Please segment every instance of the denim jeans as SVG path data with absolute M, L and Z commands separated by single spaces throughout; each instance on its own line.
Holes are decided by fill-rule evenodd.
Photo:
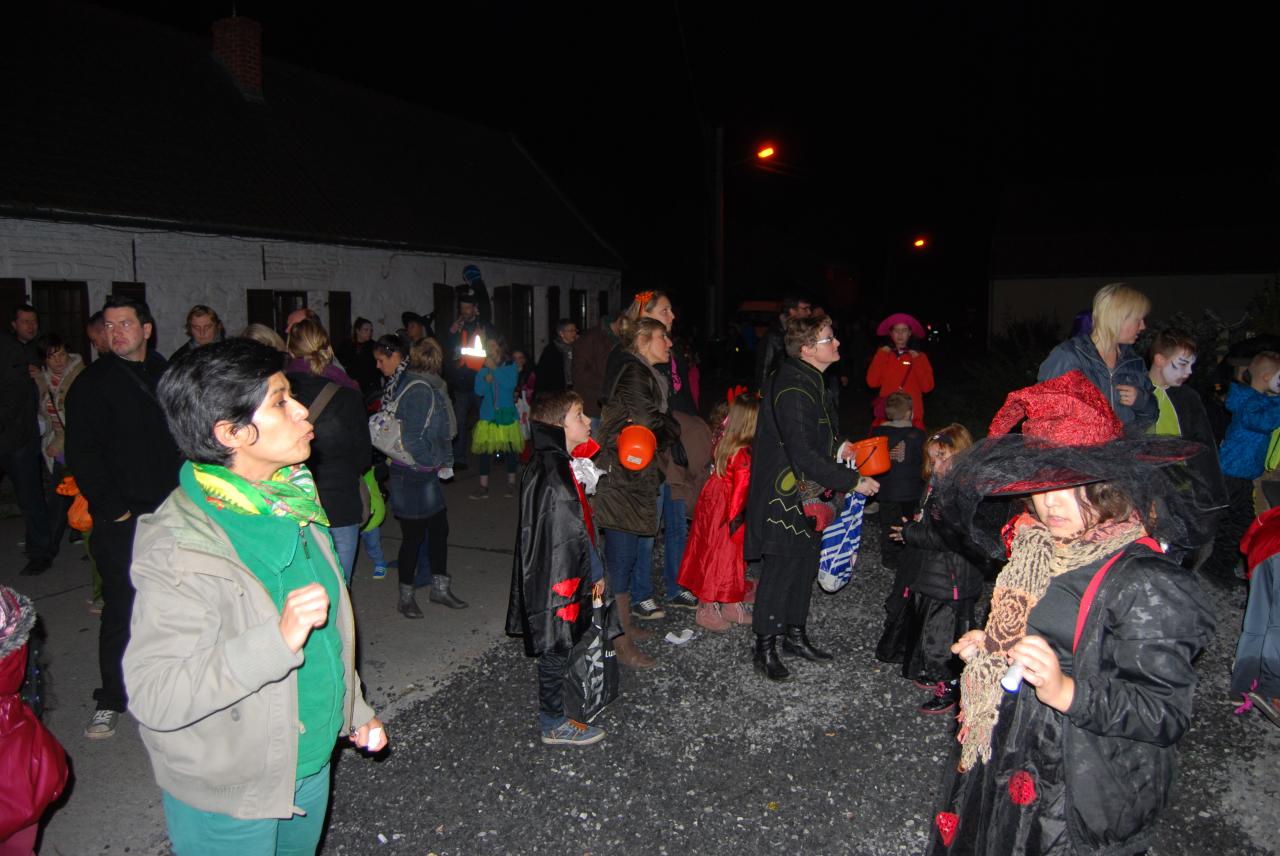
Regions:
M 339 562 L 343 572 L 345 582 L 350 585 L 356 554 L 358 549 L 359 531 L 359 523 L 346 526 L 330 528 L 330 533 Z
M 654 539 L 616 530 L 605 529 L 605 554 L 611 589 L 616 594 L 630 592 L 634 604 L 653 596 L 652 575 L 652 552 Z
M 7 474 L 12 481 L 17 501 L 25 521 L 25 552 L 30 559 L 54 559 L 59 545 L 53 542 L 43 483 L 43 458 L 40 448 L 40 436 L 34 436 L 22 446 L 9 452 L 0 453 L 0 472 Z
M 665 482 L 662 486 L 660 501 L 664 530 L 664 569 L 665 591 L 667 599 L 671 599 L 684 590 L 677 582 L 681 562 L 686 544 L 688 523 L 686 517 L 685 500 L 673 498 L 669 487 Z
M 386 565 L 387 563 L 381 544 L 381 526 L 360 533 L 360 539 L 370 560 L 375 566 Z
M 294 803 L 306 812 L 286 819 L 238 819 L 226 814 L 201 811 L 177 799 L 165 791 L 162 800 L 168 831 L 177 856 L 265 856 L 270 853 L 276 856 L 314 856 L 324 827 L 330 791 L 330 765 L 326 764 L 321 771 L 296 781 Z

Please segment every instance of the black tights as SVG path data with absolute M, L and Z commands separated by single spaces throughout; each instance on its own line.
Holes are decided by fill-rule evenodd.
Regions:
M 448 576 L 448 543 L 449 527 L 446 508 L 426 519 L 411 519 L 397 518 L 401 526 L 402 539 L 398 555 L 398 576 L 400 584 L 411 585 L 415 582 L 418 556 L 425 538 L 427 542 L 428 558 L 433 576 Z

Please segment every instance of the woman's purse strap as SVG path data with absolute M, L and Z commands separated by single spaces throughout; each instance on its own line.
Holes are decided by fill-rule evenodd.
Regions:
M 1087 587 L 1082 597 L 1076 621 L 1072 649 L 1073 654 L 1076 652 L 1090 608 L 1103 579 L 1107 573 L 1124 553 L 1123 549 L 1110 558 L 1094 575 Z M 1144 546 L 1157 553 L 1165 552 L 1158 542 L 1148 535 L 1134 542 Z

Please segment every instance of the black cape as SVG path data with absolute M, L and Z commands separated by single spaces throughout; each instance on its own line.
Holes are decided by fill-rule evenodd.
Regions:
M 534 452 L 522 475 L 506 632 L 511 635 L 524 637 L 526 654 L 534 657 L 548 651 L 567 655 L 591 623 L 591 541 L 583 519 L 583 510 L 571 469 L 563 428 L 532 422 Z

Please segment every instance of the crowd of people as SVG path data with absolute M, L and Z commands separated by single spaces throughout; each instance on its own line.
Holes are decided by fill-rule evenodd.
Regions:
M 111 738 L 125 709 L 140 723 L 176 853 L 313 851 L 323 830 L 332 749 L 340 738 L 374 754 L 388 744 L 388 731 L 364 699 L 354 660 L 355 625 L 348 590 L 362 545 L 379 580 L 396 569 L 398 613 L 422 620 L 418 591 L 443 608 L 467 608 L 449 573 L 447 483 L 474 464 L 479 475 L 466 503 L 499 501 L 490 479 L 496 458 L 507 475 L 501 498 L 516 500 L 517 524 L 506 627 L 537 660 L 537 732 L 547 746 L 588 746 L 606 738 L 602 727 L 568 716 L 565 701 L 571 659 L 605 602 L 613 606 L 602 640 L 631 671 L 657 665 L 646 624 L 682 608 L 708 633 L 751 625 L 753 668 L 767 681 L 787 681 L 796 668 L 830 668 L 835 657 L 811 637 L 810 604 L 826 529 L 865 507 L 878 514 L 881 564 L 894 575 L 876 655 L 924 690 L 920 714 L 956 714 L 959 739 L 930 845 L 934 853 L 1142 853 L 1170 792 L 1174 747 L 1190 723 L 1195 658 L 1213 630 L 1196 577 L 1230 588 L 1255 571 L 1232 688 L 1280 725 L 1280 682 L 1273 623 L 1280 516 L 1255 513 L 1280 497 L 1266 474 L 1280 465 L 1280 354 L 1265 350 L 1234 360 L 1224 402 L 1206 401 L 1189 385 L 1199 345 L 1185 330 L 1159 329 L 1145 359 L 1135 349 L 1152 304 L 1137 290 L 1116 283 L 1097 292 L 1087 326 L 1047 354 L 1036 385 L 1012 392 L 982 436 L 957 422 L 926 428 L 924 398 L 936 383 L 919 320 L 893 312 L 876 329 L 886 342 L 867 358 L 871 434 L 887 451 L 887 470 L 860 473 L 856 446 L 841 432 L 838 399 L 846 382 L 836 323 L 803 298 L 789 297 L 759 345 L 753 387 L 734 386 L 712 407 L 694 350 L 675 346 L 676 306 L 661 290 L 637 293 L 621 313 L 585 330 L 566 318 L 535 362 L 480 313 L 483 294 L 459 288 L 456 319 L 436 336 L 432 318 L 405 312 L 401 329 L 379 336 L 364 317 L 336 342 L 312 310 L 294 310 L 280 332 L 259 324 L 230 337 L 214 309 L 198 304 L 186 316 L 187 342 L 167 361 L 150 346 L 155 323 L 145 303 L 113 295 L 85 329 L 99 358 L 87 365 L 22 305 L 5 348 L 0 467 L 12 480 L 25 520 L 26 576 L 46 572 L 67 535 L 69 497 L 53 489 L 72 480 L 93 518 L 84 535 L 101 616 L 97 707 L 84 736 Z M 24 656 L 31 603 L 0 588 L 0 657 Z M 55 778 L 19 826 L 0 826 L 21 847 L 60 786 Z M 393 562 L 382 553 L 381 526 L 394 516 L 401 540 Z M 1209 414 L 1218 405 L 1232 416 L 1220 437 Z

